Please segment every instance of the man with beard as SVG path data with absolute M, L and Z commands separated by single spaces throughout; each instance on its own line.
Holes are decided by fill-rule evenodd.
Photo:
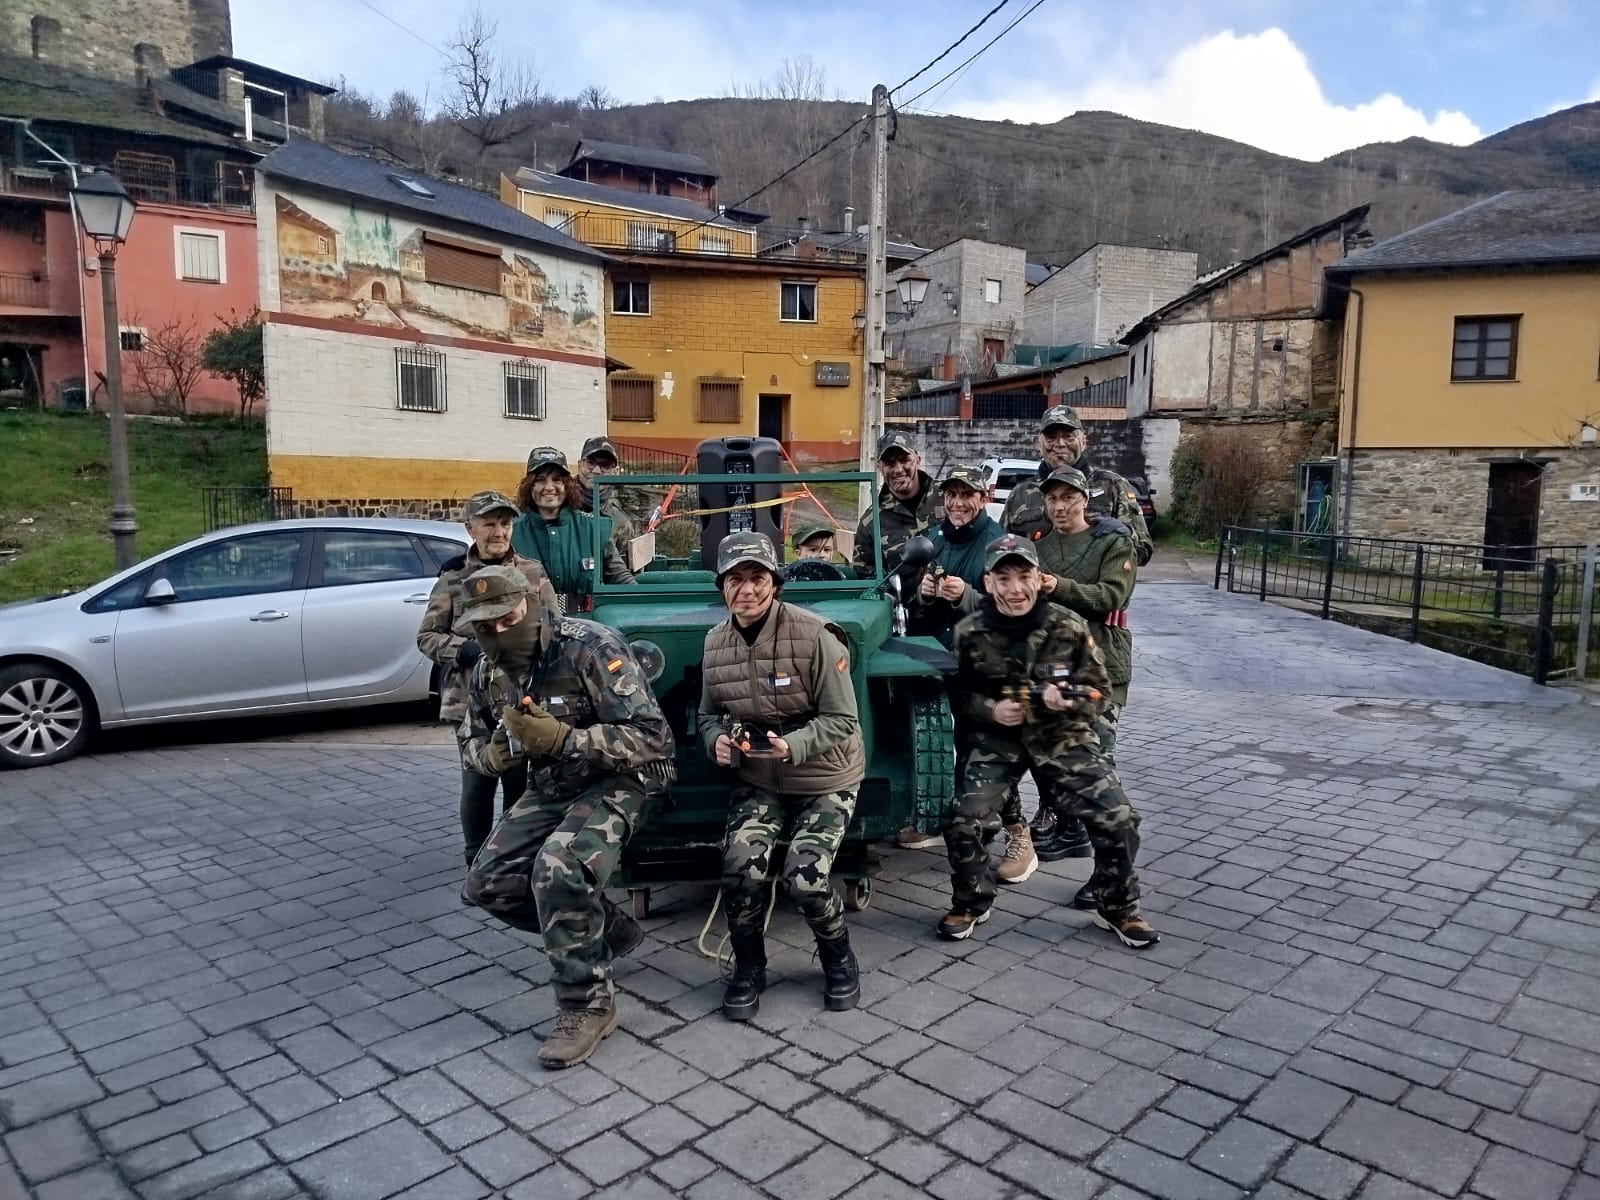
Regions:
M 466 757 L 474 769 L 497 776 L 526 760 L 529 790 L 492 831 L 470 868 L 462 896 L 514 928 L 542 934 L 560 1014 L 538 1055 L 542 1066 L 559 1069 L 584 1061 L 617 1024 L 611 966 L 613 958 L 634 948 L 644 935 L 635 922 L 613 906 L 603 891 L 629 838 L 641 828 L 670 780 L 674 745 L 672 733 L 643 673 L 618 634 L 597 623 L 556 614 L 529 591 L 525 577 L 513 568 L 491 565 L 464 581 L 469 604 L 461 619 L 473 626 L 484 652 L 472 675 L 466 721 Z
M 595 475 L 611 476 L 618 471 L 621 462 L 613 444 L 604 435 L 588 438 L 583 445 L 574 480 L 576 484 L 581 512 L 592 513 Z M 601 498 L 600 515 L 611 520 L 611 539 L 624 563 L 633 569 L 631 551 L 636 529 L 633 519 L 622 506 L 617 488 L 606 488 Z
M 418 650 L 440 666 L 440 718 L 460 728 L 466 712 L 468 679 L 481 651 L 477 641 L 456 628 L 468 603 L 462 581 L 486 565 L 504 564 L 521 571 L 544 607 L 557 608 L 557 597 L 540 563 L 517 554 L 511 547 L 511 526 L 518 513 L 514 501 L 495 491 L 483 491 L 470 496 L 464 508 L 464 523 L 474 543 L 464 555 L 446 561 L 429 597 L 417 636 Z M 502 812 L 514 805 L 525 790 L 525 772 L 519 767 L 508 772 L 500 779 L 469 769 L 458 732 L 458 751 L 463 750 L 459 809 L 466 863 L 470 865 L 494 823 L 494 799 L 498 784 L 503 790 Z
M 810 611 L 780 601 L 782 580 L 773 543 L 762 533 L 742 531 L 723 538 L 718 546 L 717 583 L 731 616 L 706 634 L 698 726 L 706 751 L 717 765 L 736 769 L 738 780 L 730 795 L 722 869 L 722 895 L 736 965 L 722 1004 L 729 1020 L 746 1021 L 755 1016 L 766 982 L 765 927 L 768 885 L 786 888 L 813 932 L 824 975 L 824 1006 L 833 1012 L 855 1008 L 860 996 L 858 965 L 849 942 L 842 901 L 832 882 L 832 864 L 852 817 L 867 763 L 844 634 Z M 787 842 L 781 880 L 771 881 L 774 851 Z
M 1008 497 L 1000 522 L 1006 531 L 1037 541 L 1053 528 L 1045 510 L 1042 484 L 1054 471 L 1070 465 L 1080 471 L 1091 484 L 1087 511 L 1090 531 L 1095 538 L 1120 534 L 1132 539 L 1137 565 L 1147 564 L 1153 553 L 1153 544 L 1132 486 L 1121 475 L 1088 462 L 1086 429 L 1073 408 L 1059 404 L 1046 410 L 1040 419 L 1039 446 L 1042 457 L 1036 477 L 1018 483 Z M 1031 833 L 1035 850 L 1041 862 L 1089 855 L 1087 836 L 1078 822 L 1055 823 L 1042 803 Z M 1007 804 L 1006 825 L 1019 825 L 1023 819 L 1020 797 Z
M 884 569 L 889 572 L 898 566 L 905 543 L 912 536 L 925 533 L 942 515 L 939 506 L 939 493 L 930 475 L 922 469 L 922 457 L 905 433 L 892 430 L 879 438 L 877 464 L 884 483 L 876 501 Z M 875 575 L 875 558 L 873 544 L 873 509 L 869 508 L 862 516 L 855 535 L 853 554 L 853 566 L 858 577 L 870 579 Z
M 1126 947 L 1142 949 L 1159 942 L 1159 935 L 1140 914 L 1134 861 L 1139 844 L 1139 818 L 1101 752 L 1095 726 L 1109 681 L 1101 655 L 1081 618 L 1044 598 L 1038 556 L 1031 541 L 1008 534 L 990 543 L 986 551 L 985 601 L 957 625 L 955 698 L 958 802 L 944 832 L 952 874 L 953 906 L 936 927 L 941 938 L 963 940 L 988 918 L 997 894 L 996 873 L 987 846 L 1000 829 L 1002 807 L 1026 770 L 1035 773 L 1044 802 L 1061 817 L 1072 816 L 1085 822 L 1094 852 L 1095 924 L 1113 933 Z

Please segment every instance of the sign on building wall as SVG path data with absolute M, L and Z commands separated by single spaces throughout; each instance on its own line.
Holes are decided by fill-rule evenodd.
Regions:
M 821 387 L 844 387 L 850 384 L 851 371 L 849 362 L 826 362 L 820 361 L 815 364 L 814 375 L 814 385 Z
M 531 254 L 431 231 L 404 218 L 303 197 L 292 200 L 281 194 L 275 198 L 280 302 L 282 311 L 315 318 L 353 320 L 381 327 L 502 342 L 516 348 L 602 354 L 602 323 L 597 311 L 603 291 L 599 269 L 552 256 Z

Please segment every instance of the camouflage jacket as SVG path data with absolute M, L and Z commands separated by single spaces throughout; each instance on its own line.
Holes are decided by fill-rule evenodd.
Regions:
M 919 471 L 921 489 L 913 501 L 901 501 L 885 486 L 881 488 L 876 502 L 885 571 L 891 570 L 898 565 L 905 542 L 914 535 L 927 533 L 930 527 L 943 518 L 941 492 L 928 473 Z M 858 578 L 875 578 L 875 557 L 873 551 L 873 509 L 868 509 L 859 522 L 854 541 L 853 566 Z
M 472 546 L 461 559 L 446 563 L 431 591 L 417 635 L 417 646 L 424 656 L 441 666 L 439 682 L 441 720 L 459 724 L 466 711 L 467 680 L 456 659 L 461 645 L 472 637 L 470 628 L 455 628 L 465 607 L 464 580 L 486 564 Z M 510 551 L 500 564 L 514 567 L 523 573 L 543 604 L 552 612 L 558 608 L 556 595 L 545 572 L 539 562 Z
M 1109 469 L 1090 465 L 1085 456 L 1073 465 L 1089 479 L 1093 491 L 1088 502 L 1088 512 L 1092 515 L 1111 516 L 1127 525 L 1135 548 L 1138 565 L 1145 565 L 1153 555 L 1153 543 L 1141 511 L 1137 495 L 1126 479 Z M 1041 483 L 1052 472 L 1047 462 L 1041 462 L 1037 478 L 1025 480 L 1014 487 L 1005 504 L 1000 523 L 1007 531 L 1036 541 L 1053 528 L 1046 514 Z
M 618 633 L 584 618 L 552 616 L 552 636 L 532 674 L 520 683 L 483 657 L 473 670 L 461 733 L 463 762 L 469 769 L 491 775 L 485 756 L 491 737 L 496 737 L 502 709 L 528 697 L 571 728 L 558 754 L 528 759 L 530 792 L 573 798 L 597 780 L 619 771 L 638 774 L 648 782 L 669 780 L 675 747 L 670 727 L 645 677 Z
M 634 520 L 621 504 L 618 489 L 614 486 L 604 489 L 601 499 L 600 515 L 611 520 L 611 539 L 624 561 L 628 561 L 631 543 L 638 535 Z M 593 490 L 575 479 L 579 491 L 582 513 L 592 513 L 593 499 Z
M 1103 708 L 1110 683 L 1101 653 L 1081 617 L 1040 597 L 1045 612 L 1037 628 L 1015 634 L 998 628 L 988 604 L 958 622 L 953 639 L 958 672 L 950 691 L 955 701 L 957 751 L 976 743 L 1025 751 L 1036 760 L 1046 760 L 1066 747 L 1097 743 L 1094 719 Z M 993 714 L 997 701 L 1015 697 L 1012 690 L 1049 684 L 1095 687 L 1103 694 L 1100 701 L 1078 700 L 1068 712 L 1052 712 L 1039 703 L 1026 703 L 1027 717 L 1022 725 L 1013 727 L 996 724 Z

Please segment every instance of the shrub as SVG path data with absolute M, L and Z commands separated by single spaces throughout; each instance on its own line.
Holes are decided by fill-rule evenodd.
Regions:
M 1258 503 L 1266 484 L 1267 457 L 1251 437 L 1248 428 L 1236 426 L 1202 427 L 1184 437 L 1175 453 L 1171 467 L 1173 504 L 1170 516 L 1179 524 L 1198 536 L 1212 537 L 1223 524 L 1246 524 L 1258 515 Z

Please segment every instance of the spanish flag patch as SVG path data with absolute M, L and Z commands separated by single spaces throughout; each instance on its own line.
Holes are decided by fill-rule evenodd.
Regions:
M 620 657 L 609 661 L 606 665 L 606 668 L 609 672 L 614 674 L 618 672 L 623 664 L 623 661 Z
M 846 671 L 848 667 L 848 661 L 847 656 L 841 655 L 836 663 L 836 671 L 842 673 Z

